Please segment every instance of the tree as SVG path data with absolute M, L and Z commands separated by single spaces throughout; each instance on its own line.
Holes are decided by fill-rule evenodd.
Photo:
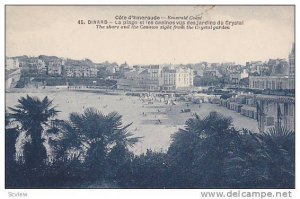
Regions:
M 8 188 L 17 188 L 21 181 L 17 180 L 20 177 L 18 176 L 19 172 L 18 166 L 15 160 L 16 150 L 16 142 L 18 135 L 17 129 L 11 126 L 10 125 L 11 122 L 9 116 L 6 111 L 5 116 L 5 187 Z
M 232 122 L 231 118 L 222 116 L 222 115 L 216 112 L 211 112 L 210 114 L 202 119 L 197 115 L 186 121 L 185 129 L 180 129 L 173 137 L 173 142 L 168 151 L 172 167 L 174 174 L 178 173 L 180 174 L 175 176 L 174 183 L 175 188 L 219 188 L 224 186 L 224 166 L 225 158 L 229 156 L 235 149 L 235 144 L 238 140 L 238 131 L 231 127 Z
M 119 187 L 126 188 L 132 188 L 132 184 L 133 178 L 132 180 L 133 168 L 133 161 L 134 157 L 133 153 L 128 150 L 124 145 L 116 145 L 116 146 L 112 148 L 106 159 L 108 164 L 110 168 L 107 172 L 106 177 L 107 175 L 106 179 Z
M 23 132 L 29 141 L 25 143 L 23 150 L 23 159 L 25 175 L 29 180 L 32 179 L 30 184 L 34 183 L 36 186 L 39 183 L 34 176 L 41 175 L 42 169 L 46 162 L 47 154 L 45 146 L 45 139 L 43 133 L 47 128 L 51 128 L 50 121 L 52 118 L 56 116 L 58 112 L 55 107 L 52 106 L 52 100 L 49 100 L 47 96 L 41 100 L 36 97 L 31 97 L 27 95 L 26 97 L 22 97 L 18 100 L 19 104 L 14 107 L 9 107 L 10 112 L 9 115 L 11 121 L 16 123 L 18 127 L 17 128 L 19 132 Z
M 269 186 L 268 188 L 295 188 L 295 135 L 294 131 L 289 130 L 283 127 L 275 127 L 270 129 L 266 132 L 262 134 L 257 134 L 257 138 L 263 141 L 260 147 L 264 151 L 265 161 L 268 168 L 268 174 L 266 178 L 267 183 Z
M 126 150 L 122 152 L 125 156 L 128 152 L 125 152 L 138 141 L 139 137 L 132 137 L 132 135 L 127 129 L 131 124 L 123 126 L 122 123 L 122 116 L 115 112 L 105 115 L 93 108 L 86 108 L 83 114 L 71 113 L 69 117 L 69 121 L 65 122 L 62 127 L 63 134 L 67 135 L 66 138 L 72 137 L 75 139 L 63 139 L 64 144 L 69 146 L 65 148 L 72 148 L 79 153 L 84 162 L 85 171 L 84 175 L 86 181 L 94 182 L 99 181 L 101 183 L 111 175 L 111 166 L 108 162 L 112 162 L 116 151 Z
M 132 165 L 133 163 L 132 172 L 132 178 L 130 186 L 130 188 L 168 188 L 168 185 L 170 180 L 169 169 L 168 158 L 166 153 L 159 152 L 155 152 L 150 150 L 147 150 L 147 152 L 135 157 L 133 160 Z
M 288 130 L 283 128 L 275 128 L 263 134 L 254 133 L 246 129 L 238 131 L 231 126 L 231 119 L 214 112 L 202 119 L 197 115 L 186 122 L 186 127 L 173 136 L 173 141 L 168 151 L 171 167 L 171 180 L 172 182 L 171 187 L 180 188 L 293 188 L 295 178 L 294 174 L 295 156 L 295 141 L 294 132 Z
M 233 158 L 227 160 L 226 165 L 226 183 L 235 188 L 294 188 L 295 178 L 294 174 L 295 156 L 295 147 L 294 132 L 281 128 L 274 128 L 262 134 L 254 133 L 245 129 L 241 133 L 241 138 L 239 143 L 237 152 L 234 154 Z

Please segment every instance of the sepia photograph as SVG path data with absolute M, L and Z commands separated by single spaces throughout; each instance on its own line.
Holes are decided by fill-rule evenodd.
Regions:
M 295 189 L 295 5 L 5 5 L 5 102 L 5 189 Z

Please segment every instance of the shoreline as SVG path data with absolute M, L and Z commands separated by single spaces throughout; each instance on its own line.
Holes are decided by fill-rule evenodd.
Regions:
M 136 96 L 126 95 L 124 91 L 111 94 L 107 94 L 104 92 L 94 92 L 90 90 L 56 89 L 17 89 L 16 92 L 6 92 L 6 107 L 16 105 L 19 98 L 27 94 L 42 98 L 46 96 L 53 100 L 54 104 L 60 112 L 57 119 L 68 119 L 69 114 L 72 112 L 82 113 L 85 108 L 93 107 L 105 114 L 115 111 L 122 115 L 123 125 L 133 123 L 128 130 L 138 137 L 144 137 L 140 142 L 136 144 L 132 150 L 136 154 L 140 154 L 149 149 L 156 151 L 163 151 L 167 150 L 171 142 L 171 135 L 177 132 L 180 128 L 184 128 L 186 120 L 192 117 L 193 113 L 197 113 L 201 118 L 206 116 L 209 112 L 214 111 L 233 118 L 233 126 L 238 129 L 247 128 L 258 133 L 256 120 L 248 118 L 226 108 L 216 104 L 206 103 L 198 104 L 188 103 L 191 111 L 186 113 L 180 111 L 187 106 L 187 102 L 177 101 L 175 105 L 169 104 L 165 104 L 163 96 L 152 96 L 144 98 Z M 240 126 L 244 123 L 246 126 Z

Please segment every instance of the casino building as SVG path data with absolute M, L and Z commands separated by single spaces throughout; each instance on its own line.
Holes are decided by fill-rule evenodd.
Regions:
M 293 44 L 292 49 L 289 55 L 289 63 L 284 60 L 277 60 L 272 69 L 272 72 L 270 76 L 250 76 L 249 79 L 249 88 L 251 89 L 264 90 L 266 89 L 273 90 L 292 89 L 291 90 L 295 89 L 295 44 Z
M 294 97 L 282 96 L 262 95 L 258 95 L 256 96 L 257 106 L 257 114 L 258 128 L 260 132 L 265 132 L 272 128 L 277 128 L 279 127 L 294 131 L 295 129 L 295 99 Z

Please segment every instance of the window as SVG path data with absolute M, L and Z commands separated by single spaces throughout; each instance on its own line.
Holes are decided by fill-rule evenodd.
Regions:
M 282 84 L 281 80 L 278 84 L 278 88 L 276 89 L 282 89 Z
M 290 116 L 294 116 L 294 105 L 290 104 L 288 104 L 288 112 Z
M 275 81 L 272 81 L 272 89 L 275 89 Z
M 266 126 L 273 126 L 274 124 L 274 117 L 266 117 Z
M 286 103 L 284 103 L 284 114 L 285 116 L 288 115 L 288 111 L 289 113 L 288 108 L 288 104 Z
M 264 89 L 265 85 L 265 83 L 266 82 L 262 81 L 259 83 L 261 84 L 260 87 L 262 89 Z

